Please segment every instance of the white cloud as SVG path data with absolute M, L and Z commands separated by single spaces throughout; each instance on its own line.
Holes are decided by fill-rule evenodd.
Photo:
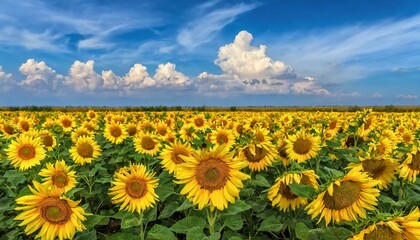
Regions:
M 159 86 L 171 85 L 175 85 L 182 86 L 188 84 L 188 77 L 186 76 L 182 73 L 176 70 L 176 65 L 172 63 L 169 62 L 165 64 L 159 64 L 159 65 L 154 76 L 155 81 L 156 79 L 156 84 Z
M 14 87 L 15 83 L 12 78 L 12 74 L 5 73 L 3 70 L 2 66 L 0 66 L 0 92 L 6 92 L 10 90 Z
M 55 41 L 60 37 L 57 35 L 52 33 L 48 30 L 44 30 L 39 32 L 30 31 L 26 29 L 21 29 L 13 27 L 8 26 L 0 29 L 0 43 L 5 45 L 14 46 L 21 46 L 29 50 L 44 50 L 54 52 L 66 52 L 66 48 L 60 44 L 56 44 Z
M 44 92 L 46 92 L 52 89 L 52 90 L 56 89 L 59 83 L 63 80 L 63 75 L 57 74 L 55 70 L 46 65 L 44 61 L 38 62 L 33 59 L 28 59 L 25 63 L 20 66 L 19 70 L 22 74 L 26 76 L 26 79 L 20 82 L 19 81 L 19 85 L 23 86 L 29 90 Z
M 376 92 L 372 94 L 371 97 L 374 98 L 382 98 L 383 96 L 383 94 Z
M 294 72 L 292 68 L 283 62 L 271 59 L 267 54 L 267 46 L 261 45 L 257 47 L 251 45 L 253 37 L 248 31 L 240 31 L 233 42 L 219 48 L 218 58 L 215 60 L 215 64 L 219 66 L 224 74 L 217 75 L 204 72 L 199 75 L 196 84 L 199 92 L 206 93 L 216 92 L 218 94 L 222 91 L 241 91 L 249 93 L 266 93 L 285 94 L 291 91 L 300 94 L 314 94 L 329 95 L 329 91 L 317 84 L 315 77 L 300 77 Z
M 231 23 L 236 19 L 238 15 L 250 11 L 254 9 L 259 5 L 255 4 L 243 4 L 243 3 L 229 7 L 214 10 L 207 13 L 204 11 L 209 11 L 208 9 L 216 4 L 218 2 L 212 2 L 208 4 L 201 5 L 196 9 L 197 11 L 196 15 L 186 26 L 182 27 L 178 34 L 177 39 L 178 43 L 187 49 L 191 50 L 198 46 L 210 41 L 216 37 L 217 33 L 221 30 L 227 25 Z
M 137 88 L 141 88 L 154 86 L 156 83 L 156 81 L 150 77 L 146 67 L 141 64 L 135 64 L 130 70 L 124 78 L 124 81 L 126 89 Z
M 410 94 L 406 95 L 396 95 L 397 98 L 408 99 L 417 99 L 418 97 L 418 95 L 413 95 Z
M 118 76 L 111 70 L 104 70 L 106 71 L 102 71 L 102 75 L 101 76 L 103 80 L 103 87 L 107 89 L 118 89 L 122 82 L 122 78 Z
M 85 63 L 79 61 L 75 61 L 71 67 L 68 75 L 65 80 L 65 84 L 71 86 L 78 92 L 92 92 L 100 88 L 103 84 L 103 80 L 99 74 L 95 72 L 94 67 L 94 60 L 90 60 Z

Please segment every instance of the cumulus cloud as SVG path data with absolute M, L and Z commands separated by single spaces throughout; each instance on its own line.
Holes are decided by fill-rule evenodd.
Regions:
M 233 90 L 242 91 L 250 93 L 271 93 L 284 94 L 291 91 L 300 94 L 316 94 L 329 95 L 329 91 L 317 84 L 315 77 L 301 77 L 293 71 L 292 67 L 281 61 L 274 60 L 267 55 L 267 46 L 263 45 L 257 46 L 252 46 L 253 35 L 246 31 L 241 31 L 236 36 L 233 42 L 219 48 L 218 58 L 213 62 L 220 67 L 223 72 L 220 76 L 206 72 L 201 73 L 198 77 L 197 84 L 199 91 L 205 93 L 224 90 L 228 91 Z
M 396 95 L 397 98 L 408 99 L 417 99 L 418 97 L 418 95 L 413 95 L 410 94 L 406 95 Z
M 135 88 L 135 89 L 139 88 L 150 87 L 154 86 L 157 82 L 155 80 L 151 78 L 147 70 L 147 67 L 142 65 L 143 64 L 135 64 L 129 71 L 124 78 L 124 82 L 125 86 L 126 89 Z
M 12 89 L 15 84 L 15 83 L 12 78 L 12 74 L 5 73 L 3 70 L 2 66 L 0 66 L 0 92 L 6 92 Z
M 383 94 L 376 92 L 372 94 L 371 97 L 374 98 L 382 98 L 383 96 Z
M 19 85 L 31 90 L 43 92 L 46 92 L 50 90 L 55 90 L 62 79 L 63 81 L 63 76 L 57 73 L 43 61 L 39 62 L 33 59 L 29 59 L 19 67 L 19 71 L 27 78 L 19 83 Z
M 171 85 L 175 85 L 182 86 L 187 84 L 188 78 L 187 76 L 186 76 L 182 73 L 176 70 L 176 65 L 172 63 L 169 62 L 165 64 L 159 64 L 159 65 L 154 76 L 155 81 L 156 79 L 156 84 L 159 86 Z
M 80 61 L 75 61 L 71 67 L 68 75 L 65 79 L 65 84 L 70 86 L 74 88 L 78 92 L 92 92 L 100 88 L 103 84 L 103 80 L 99 74 L 95 72 L 94 67 L 94 61 L 90 60 L 85 63 Z

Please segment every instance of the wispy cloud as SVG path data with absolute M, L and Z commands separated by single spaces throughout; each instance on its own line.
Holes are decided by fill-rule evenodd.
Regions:
M 41 0 L 35 0 L 28 2 L 3 0 L 0 12 L 0 25 L 4 26 L 0 31 L 1 35 L 0 39 L 3 44 L 22 46 L 29 49 L 42 49 L 46 51 L 54 51 L 58 48 L 63 48 L 64 42 L 59 40 L 65 39 L 68 34 L 76 34 L 83 35 L 85 39 L 80 42 L 78 47 L 82 49 L 108 49 L 113 46 L 112 38 L 123 33 L 138 29 L 146 29 L 162 25 L 163 21 L 159 12 L 150 10 L 145 4 L 138 4 L 131 9 L 123 8 L 117 5 L 98 5 L 91 2 L 78 2 L 50 4 L 52 2 Z M 36 43 L 31 45 L 28 42 L 26 36 L 34 38 Z M 9 29 L 18 29 L 24 33 L 20 35 Z M 141 10 L 141 15 L 140 17 L 137 10 Z
M 409 95 L 396 95 L 397 98 L 408 99 L 418 99 L 418 95 L 413 95 L 407 94 Z
M 375 72 L 384 70 L 391 71 L 397 67 L 406 67 L 417 66 L 420 61 L 420 55 L 416 53 L 420 51 L 420 14 L 412 17 L 404 19 L 390 19 L 372 24 L 361 24 L 323 30 L 315 30 L 307 32 L 297 32 L 290 34 L 284 35 L 276 39 L 276 42 L 271 42 L 272 48 L 276 57 L 280 56 L 286 61 L 293 65 L 299 72 L 309 73 L 316 76 L 320 81 L 327 82 L 341 82 L 359 79 L 367 76 Z
M 187 49 L 192 50 L 198 46 L 210 41 L 215 38 L 218 32 L 226 26 L 234 21 L 239 15 L 255 9 L 259 4 L 246 4 L 242 3 L 237 5 L 211 10 L 208 9 L 215 6 L 218 1 L 213 1 L 198 6 L 191 21 L 180 28 L 177 38 L 178 43 Z M 210 12 L 205 13 L 204 9 Z

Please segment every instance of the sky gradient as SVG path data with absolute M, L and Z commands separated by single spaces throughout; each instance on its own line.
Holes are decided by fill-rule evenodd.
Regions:
M 305 1 L 301 0 L 277 1 L 175 1 L 154 0 L 100 1 L 54 1 L 42 0 L 22 1 L 0 0 L 0 106 L 40 105 L 61 106 L 139 106 L 143 105 L 226 106 L 349 105 L 420 105 L 420 1 L 360 1 Z

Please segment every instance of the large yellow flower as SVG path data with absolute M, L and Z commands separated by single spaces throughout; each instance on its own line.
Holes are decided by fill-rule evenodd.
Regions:
M 91 163 L 93 159 L 94 159 L 98 158 L 101 154 L 101 149 L 99 145 L 93 140 L 89 137 L 83 136 L 78 138 L 75 144 L 69 151 L 72 158 L 75 162 L 76 164 L 83 165 L 86 163 Z
M 56 146 L 56 140 L 54 136 L 47 130 L 44 129 L 44 130 L 39 131 L 38 135 L 41 139 L 46 149 L 50 151 Z
M 371 178 L 378 181 L 378 189 L 386 189 L 391 182 L 395 179 L 395 173 L 398 168 L 398 163 L 393 159 L 384 156 L 384 157 L 361 158 L 359 163 L 350 163 L 347 168 L 357 168 L 362 171 L 367 172 Z
M 60 239 L 73 239 L 76 231 L 83 231 L 85 228 L 82 221 L 86 220 L 85 216 L 89 214 L 84 211 L 84 209 L 79 206 L 78 207 L 79 201 L 73 201 L 62 195 L 62 191 L 56 188 L 49 189 L 36 181 L 33 182 L 34 188 L 29 186 L 30 191 L 34 194 L 24 196 L 16 199 L 17 204 L 22 206 L 16 207 L 16 210 L 23 210 L 14 220 L 23 220 L 18 226 L 25 226 L 26 224 L 25 233 L 28 235 L 40 230 L 36 236 L 36 238 L 40 238 L 43 240 L 53 240 L 57 237 Z
M 119 124 L 117 123 L 113 122 L 105 125 L 104 135 L 107 140 L 115 144 L 119 144 L 123 142 L 128 136 L 128 132 L 127 134 L 125 127 L 121 124 Z
M 367 172 L 361 172 L 356 169 L 352 169 L 345 177 L 330 184 L 327 189 L 319 194 L 314 201 L 313 201 L 305 208 L 308 212 L 309 215 L 312 215 L 312 219 L 320 215 L 318 223 L 324 218 L 327 226 L 330 222 L 340 222 L 341 220 L 354 221 L 358 221 L 359 218 L 366 218 L 366 209 L 373 210 L 379 200 L 377 198 L 381 192 L 376 188 L 375 188 L 378 182 L 370 178 Z
M 261 171 L 267 169 L 268 166 L 271 166 L 274 161 L 276 153 L 277 152 L 275 146 L 271 144 L 259 145 L 252 143 L 240 150 L 239 157 L 240 160 L 245 162 L 247 163 L 250 170 L 255 171 Z
M 399 217 L 388 219 L 387 221 L 383 221 L 377 222 L 365 228 L 347 240 L 374 240 L 378 239 L 383 240 L 416 240 L 420 239 L 420 222 L 418 221 L 420 217 L 420 212 L 418 208 L 415 208 L 411 213 L 404 217 Z
M 136 138 L 134 140 L 134 145 L 136 152 L 143 154 L 149 154 L 153 156 L 157 155 L 161 146 L 160 140 L 159 140 L 157 136 L 151 133 L 141 132 L 140 132 Z
M 178 169 L 180 164 L 184 163 L 184 161 L 181 157 L 181 156 L 185 156 L 187 157 L 191 155 L 192 150 L 188 143 L 182 144 L 179 140 L 175 140 L 175 142 L 165 146 L 165 148 L 161 151 L 160 156 L 161 160 L 162 159 L 161 163 L 164 169 L 168 171 L 171 175 L 173 172 L 176 176 L 177 169 Z
M 290 159 L 301 163 L 306 161 L 317 156 L 320 148 L 321 141 L 319 137 L 308 134 L 303 131 L 301 131 L 293 135 L 289 136 L 286 147 L 286 151 Z
M 277 207 L 283 211 L 287 211 L 290 207 L 293 211 L 301 206 L 306 205 L 309 199 L 297 196 L 290 190 L 289 184 L 302 184 L 311 186 L 317 189 L 318 187 L 317 181 L 318 177 L 313 170 L 308 170 L 297 173 L 289 173 L 276 179 L 275 184 L 269 189 L 268 194 L 268 199 L 272 202 L 272 206 Z
M 42 160 L 44 159 L 46 155 L 40 138 L 35 138 L 28 135 L 22 135 L 19 137 L 10 144 L 6 150 L 8 157 L 14 167 L 19 168 L 19 170 L 25 170 L 31 168 L 36 165 L 40 165 Z
M 73 117 L 66 115 L 62 115 L 59 119 L 58 121 L 61 126 L 62 126 L 64 131 L 67 132 L 71 131 L 75 124 Z
M 214 131 L 213 129 L 210 137 L 210 141 L 217 147 L 223 145 L 224 145 L 229 149 L 232 147 L 235 142 L 235 138 L 233 134 L 232 130 L 226 129 L 221 127 L 217 127 Z
M 41 170 L 38 175 L 44 177 L 42 184 L 50 188 L 54 186 L 59 189 L 62 189 L 64 193 L 75 187 L 77 183 L 75 176 L 76 172 L 72 170 L 70 166 L 67 166 L 65 162 L 63 160 L 57 161 L 54 165 L 50 163 L 46 163 L 46 168 L 42 169 Z
M 191 157 L 182 157 L 186 163 L 180 165 L 180 169 L 176 176 L 178 179 L 177 184 L 185 184 L 180 193 L 187 196 L 188 199 L 200 209 L 209 206 L 211 210 L 217 209 L 222 210 L 228 207 L 228 203 L 235 203 L 235 198 L 239 198 L 239 191 L 243 186 L 242 181 L 248 179 L 250 176 L 239 171 L 248 165 L 246 163 L 235 159 L 232 153 L 228 153 L 228 149 L 224 147 L 219 147 L 214 150 L 206 151 L 202 151 L 198 153 L 193 152 Z
M 78 138 L 82 136 L 86 136 L 92 138 L 94 133 L 85 128 L 81 126 L 79 127 L 77 127 L 71 134 L 71 136 L 72 142 L 76 142 Z
M 158 185 L 158 179 L 154 178 L 154 172 L 148 172 L 145 166 L 141 164 L 133 164 L 128 168 L 124 167 L 114 174 L 114 181 L 111 182 L 113 186 L 108 190 L 110 190 L 109 194 L 114 197 L 111 198 L 113 204 L 120 204 L 121 202 L 120 210 L 125 210 L 133 212 L 135 211 L 140 214 L 148 208 L 153 206 L 156 202 L 159 196 L 155 193 L 155 189 Z
M 406 159 L 400 166 L 400 172 L 399 176 L 402 178 L 407 179 L 411 182 L 415 182 L 417 178 L 417 176 L 420 172 L 420 151 L 419 147 L 415 146 L 413 146 L 411 151 L 407 154 L 407 158 Z

